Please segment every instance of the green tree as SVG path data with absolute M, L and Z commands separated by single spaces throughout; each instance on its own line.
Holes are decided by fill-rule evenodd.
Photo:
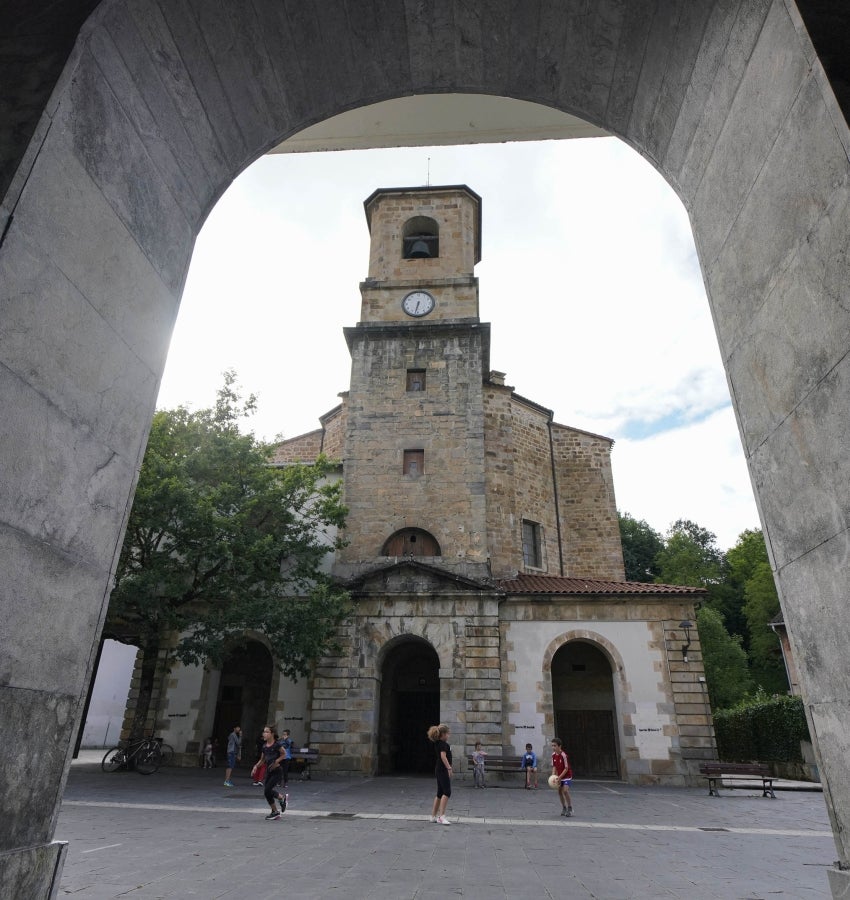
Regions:
M 344 525 L 345 509 L 341 502 L 341 481 L 332 478 L 328 461 L 282 468 L 270 466 L 271 448 L 240 432 L 238 422 L 256 409 L 253 395 L 243 402 L 230 371 L 213 408 L 192 412 L 183 407 L 155 413 L 111 595 L 104 636 L 139 645 L 144 653 L 133 738 L 141 734 L 150 704 L 158 656 L 173 635 L 180 635 L 173 655 L 182 662 L 220 664 L 229 651 L 243 640 L 247 629 L 266 634 L 282 672 L 293 679 L 308 674 L 312 661 L 332 647 L 336 629 L 349 615 L 348 594 L 335 586 L 322 567 L 328 552 L 340 544 L 332 535 Z
M 673 523 L 668 530 L 663 548 L 657 557 L 658 575 L 655 579 L 656 583 L 676 584 L 703 587 L 710 590 L 722 582 L 725 576 L 726 564 L 722 551 L 717 547 L 715 534 L 689 520 L 681 519 Z
M 766 545 L 760 529 L 743 531 L 735 546 L 727 552 L 730 584 L 742 599 L 742 610 L 746 620 L 748 635 L 747 647 L 754 679 L 767 693 L 780 693 L 788 690 L 787 677 L 782 659 L 779 639 L 768 625 L 780 610 L 779 599 L 769 562 Z
M 721 613 L 705 605 L 697 614 L 697 624 L 710 703 L 713 709 L 728 709 L 740 702 L 753 687 L 748 668 L 747 655 L 742 646 L 742 641 L 739 635 L 730 635 L 725 626 Z
M 672 524 L 667 533 L 664 548 L 658 558 L 659 575 L 655 579 L 656 583 L 678 584 L 705 587 L 709 593 L 707 603 L 721 614 L 730 633 L 746 636 L 746 622 L 742 612 L 743 596 L 729 584 L 729 568 L 725 554 L 717 546 L 715 534 L 690 520 L 681 519 Z
M 644 520 L 637 520 L 628 513 L 618 513 L 618 519 L 622 544 L 626 580 L 637 582 L 653 582 L 658 574 L 657 557 L 664 548 L 664 543 L 660 534 L 656 531 Z

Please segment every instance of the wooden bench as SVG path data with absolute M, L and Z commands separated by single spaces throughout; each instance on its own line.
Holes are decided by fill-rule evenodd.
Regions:
M 773 787 L 773 778 L 767 765 L 760 763 L 745 763 L 712 762 L 701 764 L 698 771 L 708 779 L 709 796 L 719 796 L 718 786 L 731 789 L 753 787 L 741 782 L 761 780 L 762 785 L 762 796 L 776 799 Z
M 292 773 L 301 774 L 301 780 L 312 780 L 311 771 L 313 766 L 318 764 L 319 760 L 319 751 L 312 749 L 297 749 L 292 748 L 291 752 L 290 767 L 289 771 Z
M 525 775 L 525 770 L 521 767 L 522 755 L 502 755 L 500 756 L 487 754 L 485 760 L 485 772 L 511 773 Z M 471 753 L 468 758 L 470 769 L 475 765 Z M 538 773 L 540 770 L 538 759 Z

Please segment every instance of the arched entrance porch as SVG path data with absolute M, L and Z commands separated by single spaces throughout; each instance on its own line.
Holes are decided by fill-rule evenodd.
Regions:
M 228 737 L 234 725 L 240 724 L 243 732 L 243 763 L 254 762 L 254 741 L 261 732 L 268 716 L 273 664 L 272 656 L 267 647 L 259 641 L 249 639 L 244 646 L 236 648 L 228 655 L 221 669 L 212 735 L 218 742 L 219 766 L 223 760 Z
M 439 680 L 439 658 L 430 643 L 418 637 L 408 637 L 397 640 L 384 654 L 381 666 L 377 774 L 432 772 L 434 763 L 433 750 L 426 736 L 427 727 L 438 722 L 440 711 Z
M 592 778 L 616 778 L 620 776 L 617 728 L 617 714 L 612 667 L 605 653 L 598 647 L 586 641 L 570 641 L 562 646 L 553 657 L 551 668 L 552 690 L 556 735 L 561 738 L 570 757 L 572 767 L 577 777 Z

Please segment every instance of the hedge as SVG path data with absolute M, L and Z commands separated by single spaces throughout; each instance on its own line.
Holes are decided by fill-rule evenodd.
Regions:
M 802 762 L 800 741 L 810 739 L 802 701 L 798 696 L 777 696 L 768 698 L 762 694 L 732 709 L 714 712 L 714 724 L 719 760 L 731 762 L 771 761 Z

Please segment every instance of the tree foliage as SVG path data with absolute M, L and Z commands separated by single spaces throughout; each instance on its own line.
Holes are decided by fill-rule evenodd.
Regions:
M 214 407 L 193 412 L 181 407 L 155 414 L 114 582 L 104 635 L 143 647 L 145 661 L 151 666 L 166 634 L 181 634 L 174 655 L 183 662 L 219 664 L 248 631 L 263 633 L 272 644 L 280 669 L 291 678 L 308 674 L 311 662 L 332 644 L 334 632 L 349 613 L 347 594 L 334 585 L 322 567 L 329 551 L 337 545 L 336 531 L 344 524 L 345 510 L 341 502 L 341 481 L 332 478 L 328 461 L 282 468 L 270 466 L 270 449 L 239 429 L 239 420 L 254 412 L 255 398 L 241 399 L 233 373 L 227 373 Z
M 768 624 L 780 610 L 778 597 L 762 532 L 758 529 L 745 530 L 731 549 L 724 553 L 717 545 L 715 534 L 689 519 L 680 519 L 672 524 L 663 538 L 646 523 L 627 514 L 619 514 L 620 527 L 627 580 L 651 580 L 656 583 L 704 587 L 708 591 L 699 628 L 708 688 L 714 710 L 734 705 L 755 685 L 770 693 L 781 693 L 789 690 L 779 640 Z M 644 577 L 647 572 L 654 573 L 651 579 Z
M 740 702 L 752 688 L 752 681 L 749 673 L 747 655 L 742 646 L 742 638 L 737 635 L 730 635 L 725 626 L 721 614 L 707 605 L 697 612 L 697 624 L 710 703 L 714 710 L 728 708 Z
M 637 582 L 653 582 L 658 574 L 657 559 L 664 547 L 664 542 L 660 534 L 645 521 L 636 519 L 627 513 L 622 514 L 618 513 L 618 519 L 622 544 L 626 580 Z
M 655 581 L 660 583 L 686 585 L 710 589 L 722 583 L 725 575 L 725 561 L 722 551 L 717 547 L 715 534 L 689 520 L 679 518 L 668 530 L 663 548 L 658 555 L 657 564 L 659 571 Z
M 730 571 L 730 579 L 742 601 L 742 611 L 746 621 L 748 640 L 748 649 L 753 677 L 769 694 L 788 690 L 787 677 L 782 657 L 779 639 L 768 625 L 781 609 L 762 531 L 758 530 L 747 530 L 741 534 L 735 546 L 727 552 Z
M 801 741 L 810 741 L 802 698 L 795 696 L 770 696 L 760 689 L 731 709 L 720 710 L 714 713 L 714 722 L 719 758 L 725 761 L 769 761 L 802 762 Z

